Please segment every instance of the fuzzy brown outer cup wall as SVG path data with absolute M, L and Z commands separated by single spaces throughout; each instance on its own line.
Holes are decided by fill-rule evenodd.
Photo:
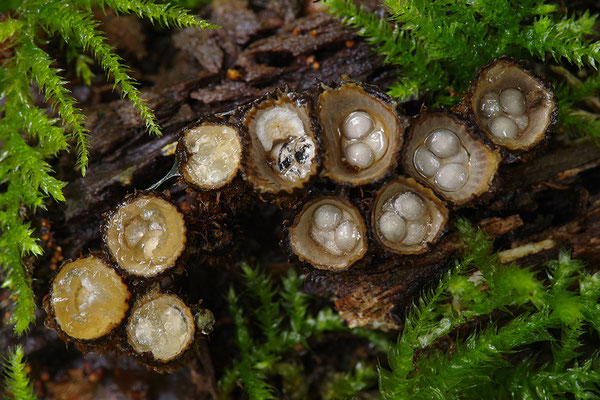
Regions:
M 324 196 L 307 203 L 296 217 L 289 233 L 290 246 L 300 261 L 306 262 L 312 265 L 316 268 L 335 271 L 340 271 L 347 268 L 364 256 L 367 250 L 367 232 L 363 217 L 357 209 L 345 199 L 338 197 Z M 353 222 L 357 225 L 360 236 L 357 244 L 352 250 L 340 255 L 336 255 L 329 252 L 317 243 L 311 236 L 313 214 L 319 207 L 325 205 L 331 205 L 350 215 Z
M 252 103 L 241 118 L 243 124 L 248 131 L 249 141 L 246 143 L 244 177 L 258 192 L 271 194 L 286 193 L 290 194 L 296 190 L 303 188 L 318 172 L 319 162 L 319 157 L 316 132 L 319 128 L 315 124 L 311 115 L 311 110 L 308 102 L 303 95 L 283 90 L 276 90 L 273 94 L 269 94 L 264 98 Z M 313 143 L 315 154 L 311 161 L 310 169 L 305 176 L 293 180 L 287 179 L 277 171 L 277 160 L 272 159 L 269 153 L 263 146 L 257 134 L 257 122 L 266 112 L 276 107 L 280 107 L 284 110 L 289 110 L 300 119 L 304 132 L 295 132 L 297 137 L 308 136 Z
M 403 142 L 404 126 L 399 120 L 399 116 L 396 112 L 396 105 L 390 98 L 388 102 L 383 99 L 385 95 L 375 96 L 370 94 L 362 87 L 355 83 L 346 83 L 335 89 L 326 88 L 318 98 L 318 115 L 323 126 L 324 162 L 323 174 L 327 177 L 336 182 L 344 184 L 359 185 L 367 184 L 381 179 L 397 165 L 397 156 Z M 368 167 L 363 169 L 358 169 L 344 161 L 345 157 L 342 153 L 341 139 L 342 135 L 341 129 L 347 116 L 354 111 L 365 111 L 373 118 L 374 122 L 382 126 L 388 141 L 385 154 Z
M 440 238 L 448 219 L 448 210 L 440 199 L 430 189 L 418 184 L 413 178 L 398 177 L 381 188 L 379 191 L 371 213 L 371 224 L 375 238 L 386 250 L 398 254 L 421 254 L 429 250 L 430 245 L 434 243 Z M 426 232 L 422 241 L 417 244 L 405 244 L 401 241 L 389 241 L 379 229 L 379 219 L 385 211 L 381 210 L 386 202 L 396 196 L 405 193 L 413 193 L 417 195 L 422 199 L 428 215 L 428 220 L 426 224 Z
M 421 114 L 411 123 L 405 144 L 402 151 L 402 164 L 405 172 L 426 185 L 432 188 L 435 192 L 456 205 L 463 205 L 490 190 L 501 158 L 498 152 L 490 149 L 480 140 L 473 135 L 472 130 L 467 123 L 453 114 L 442 111 L 435 111 Z M 457 136 L 468 155 L 468 161 L 465 167 L 468 173 L 468 178 L 461 188 L 453 191 L 445 190 L 435 183 L 434 177 L 426 177 L 416 169 L 414 160 L 417 149 L 424 146 L 427 138 L 435 131 L 440 129 L 448 130 Z
M 86 257 L 64 265 L 52 281 L 49 302 L 50 308 L 49 313 L 55 320 L 59 327 L 68 337 L 86 341 L 98 339 L 109 334 L 112 330 L 121 324 L 129 307 L 130 292 L 119 274 L 102 259 L 95 257 Z
M 185 129 L 179 138 L 178 153 L 179 169 L 186 183 L 199 190 L 212 190 L 222 188 L 231 182 L 238 173 L 241 166 L 242 148 L 238 127 L 217 118 L 209 118 Z
M 176 261 L 185 249 L 186 239 L 186 229 L 183 216 L 174 205 L 152 193 L 145 194 L 141 193 L 127 200 L 111 214 L 106 223 L 104 238 L 105 244 L 110 254 L 122 269 L 129 274 L 142 277 L 153 277 L 159 275 L 175 265 Z
M 480 70 L 477 77 L 471 84 L 471 108 L 476 123 L 491 141 L 510 150 L 525 150 L 529 149 L 542 140 L 552 122 L 556 107 L 556 102 L 552 90 L 540 79 L 514 62 L 506 59 L 498 59 Z M 503 89 L 516 88 L 523 93 L 525 100 L 525 114 L 528 118 L 528 126 L 514 138 L 508 138 L 495 136 L 491 133 L 487 123 L 482 116 L 480 108 L 482 98 L 488 93 L 500 93 Z

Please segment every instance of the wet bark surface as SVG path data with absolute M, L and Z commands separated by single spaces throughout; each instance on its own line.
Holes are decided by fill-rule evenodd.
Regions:
M 86 107 L 91 145 L 91 160 L 86 177 L 77 176 L 72 157 L 65 154 L 55 165 L 59 178 L 70 182 L 65 189 L 66 202 L 33 217 L 47 250 L 45 256 L 30 263 L 34 270 L 34 288 L 40 302 L 48 290 L 48 283 L 61 261 L 100 250 L 103 215 L 133 191 L 146 189 L 166 175 L 175 162 L 175 143 L 179 130 L 203 116 L 226 113 L 283 84 L 300 91 L 317 89 L 319 82 L 339 82 L 345 77 L 360 80 L 385 89 L 397 79 L 395 71 L 352 31 L 328 15 L 303 6 L 288 7 L 240 2 L 214 2 L 204 16 L 224 28 L 212 31 L 183 30 L 175 33 L 158 32 L 133 18 L 101 17 L 110 40 L 131 65 L 164 133 L 162 137 L 150 137 L 132 106 L 111 92 L 112 85 L 76 86 L 72 89 Z M 465 217 L 485 228 L 495 238 L 504 261 L 536 266 L 556 256 L 560 248 L 573 248 L 573 256 L 596 266 L 600 260 L 600 147 L 564 139 L 564 134 L 557 132 L 547 145 L 525 162 L 501 166 L 495 192 L 485 203 L 453 211 L 447 234 L 433 249 L 422 256 L 401 257 L 375 252 L 366 263 L 337 274 L 299 265 L 306 276 L 305 291 L 335 302 L 335 307 L 348 325 L 392 330 L 400 328 L 405 310 L 422 290 L 432 285 L 460 256 L 461 245 L 452 227 L 457 217 Z M 89 356 L 86 360 L 72 346 L 67 350 L 54 333 L 43 327 L 44 312 L 38 310 L 38 323 L 24 342 L 40 397 L 56 399 L 187 398 L 217 398 L 215 382 L 234 356 L 232 321 L 226 310 L 225 295 L 230 284 L 240 280 L 236 262 L 252 258 L 277 274 L 289 267 L 282 221 L 292 214 L 261 202 L 240 180 L 220 194 L 198 194 L 189 191 L 174 177 L 159 188 L 168 191 L 185 212 L 198 239 L 186 273 L 162 283 L 176 287 L 191 302 L 203 301 L 202 305 L 214 311 L 218 321 L 209 341 L 200 342 L 194 362 L 168 376 L 146 371 L 127 356 Z M 0 336 L 0 345 L 5 348 L 17 342 L 5 323 Z M 327 362 L 315 356 L 313 362 L 323 366 Z M 6 296 L 0 299 L 5 310 L 9 302 Z

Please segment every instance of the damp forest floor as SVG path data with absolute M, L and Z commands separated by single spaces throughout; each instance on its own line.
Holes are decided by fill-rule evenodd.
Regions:
M 235 240 L 233 252 L 219 242 L 207 243 L 183 274 L 170 277 L 163 283 L 184 294 L 187 299 L 213 311 L 216 319 L 213 333 L 196 348 L 193 358 L 169 375 L 150 371 L 128 356 L 111 353 L 84 355 L 72 345 L 68 346 L 44 325 L 45 313 L 40 305 L 60 262 L 102 249 L 100 229 L 104 214 L 117 205 L 125 195 L 148 188 L 167 175 L 174 162 L 172 146 L 180 129 L 201 117 L 231 110 L 285 84 L 298 91 L 314 89 L 317 82 L 339 82 L 344 75 L 387 89 L 397 80 L 397 73 L 352 30 L 320 10 L 318 5 L 287 0 L 215 1 L 201 10 L 200 15 L 223 28 L 210 31 L 187 29 L 177 31 L 163 30 L 133 16 L 117 16 L 110 12 L 96 14 L 111 44 L 130 67 L 165 134 L 160 137 L 149 136 L 136 112 L 105 79 L 101 70 L 93 64 L 87 64 L 93 74 L 88 87 L 76 73 L 75 60 L 68 58 L 64 43 L 49 37 L 47 47 L 65 73 L 70 88 L 88 118 L 91 146 L 88 173 L 83 179 L 75 169 L 75 156 L 65 153 L 51 163 L 58 178 L 66 182 L 64 203 L 54 203 L 30 218 L 45 251 L 43 256 L 26 260 L 33 271 L 33 287 L 38 307 L 35 326 L 23 337 L 16 337 L 8 322 L 11 300 L 7 291 L 0 291 L 0 350 L 19 344 L 23 347 L 36 393 L 40 399 L 81 400 L 104 399 L 219 399 L 219 383 L 238 355 L 235 320 L 227 301 L 231 286 L 240 297 L 239 304 L 249 311 L 255 304 L 244 295 L 249 292 L 239 263 L 245 260 L 265 271 L 277 288 L 292 269 L 307 277 L 304 290 L 311 295 L 309 311 L 313 314 L 336 307 L 359 307 L 369 299 L 356 299 L 369 290 L 355 282 L 356 275 L 337 276 L 291 265 L 285 248 L 282 222 L 291 216 L 287 211 L 259 202 L 234 221 L 215 218 L 210 207 L 202 212 L 225 237 L 207 232 L 222 241 Z M 536 161 L 539 174 L 530 176 L 532 189 L 501 198 L 488 209 L 465 209 L 456 214 L 477 223 L 487 221 L 498 234 L 496 245 L 503 248 L 544 240 L 545 234 L 577 222 L 581 232 L 585 231 L 588 211 L 582 204 L 600 205 L 600 155 L 588 144 L 563 138 L 553 139 L 545 149 L 548 159 L 565 161 L 562 169 L 545 168 L 543 155 Z M 378 399 L 376 366 L 387 367 L 386 353 L 370 336 L 341 329 L 321 333 L 290 350 L 276 364 L 277 375 L 269 381 L 278 399 L 335 398 L 354 383 L 360 399 Z M 389 333 L 378 336 L 380 343 L 393 343 L 404 312 L 421 289 L 432 285 L 448 265 L 407 289 L 386 325 Z M 182 205 L 188 196 L 183 184 L 175 178 L 161 185 Z M 544 179 L 566 170 L 578 176 L 566 186 Z M 600 261 L 600 244 L 578 252 L 592 261 Z M 410 116 L 419 112 L 421 104 L 418 98 L 402 106 Z M 599 12 L 596 2 L 573 2 L 572 7 Z M 346 309 L 345 320 L 370 325 Z M 248 395 L 234 387 L 230 397 L 244 399 Z M 515 165 L 507 176 L 521 176 L 525 173 Z M 570 147 L 582 150 L 577 156 L 563 150 Z M 254 326 L 250 332 L 260 338 L 261 332 Z M 535 264 L 538 260 L 534 255 L 524 263 Z M 558 253 L 544 252 L 542 261 Z M 36 98 L 37 105 L 45 105 L 41 95 Z M 598 222 L 600 212 L 594 212 L 592 220 Z M 573 245 L 583 238 L 573 236 Z M 252 312 L 245 312 L 245 318 L 252 318 Z M 451 239 L 440 246 L 451 246 Z M 376 2 L 365 2 L 374 8 Z

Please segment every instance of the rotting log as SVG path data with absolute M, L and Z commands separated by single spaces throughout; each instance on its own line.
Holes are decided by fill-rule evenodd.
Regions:
M 73 161 L 67 155 L 58 163 L 59 178 L 71 181 L 66 189 L 67 204 L 54 206 L 49 213 L 55 239 L 62 247 L 65 258 L 75 258 L 86 251 L 99 248 L 102 215 L 135 189 L 145 189 L 163 177 L 173 165 L 176 139 L 179 130 L 202 116 L 228 112 L 269 90 L 287 84 L 291 89 L 303 90 L 314 88 L 318 81 L 338 83 L 343 75 L 378 85 L 384 89 L 396 79 L 395 70 L 383 66 L 382 59 L 352 32 L 327 15 L 315 13 L 286 24 L 284 18 L 270 11 L 259 18 L 241 3 L 234 14 L 226 14 L 219 3 L 214 3 L 211 19 L 224 27 L 212 32 L 183 31 L 171 38 L 176 64 L 166 71 L 144 95 L 154 110 L 164 133 L 163 137 L 151 137 L 145 133 L 143 124 L 129 103 L 121 101 L 97 104 L 86 110 L 91 137 L 91 161 L 86 178 L 76 178 L 70 170 Z M 574 247 L 574 256 L 595 262 L 600 252 L 597 197 L 593 179 L 599 176 L 600 149 L 587 143 L 559 143 L 552 141 L 543 154 L 518 165 L 502 166 L 498 191 L 487 204 L 454 212 L 487 227 L 492 235 L 499 237 L 498 246 L 506 260 L 529 264 L 542 262 L 555 255 L 559 247 Z M 393 329 L 399 326 L 405 309 L 424 288 L 431 285 L 453 262 L 459 243 L 452 229 L 432 251 L 422 256 L 376 259 L 367 266 L 337 273 L 306 269 L 306 291 L 333 299 L 337 309 L 350 326 L 367 326 Z M 273 242 L 252 244 L 271 254 Z M 170 192 L 183 194 L 182 186 L 172 182 Z M 266 225 L 270 231 L 279 227 Z M 274 251 L 282 259 L 283 252 Z
M 177 135 L 181 128 L 204 116 L 228 112 L 270 90 L 286 85 L 295 90 L 305 90 L 316 87 L 319 82 L 338 82 L 345 76 L 385 86 L 393 81 L 392 69 L 382 69 L 382 60 L 363 42 L 331 16 L 321 13 L 312 14 L 287 24 L 275 21 L 265 28 L 255 21 L 256 15 L 240 6 L 236 10 L 240 17 L 249 21 L 231 20 L 216 4 L 214 9 L 215 22 L 222 25 L 224 29 L 211 32 L 184 31 L 175 35 L 174 43 L 182 48 L 174 58 L 188 68 L 184 74 L 178 65 L 165 73 L 158 84 L 144 92 L 150 106 L 154 109 L 164 133 L 163 137 L 151 137 L 145 132 L 143 123 L 130 104 L 121 100 L 100 104 L 85 110 L 91 135 L 91 160 L 86 177 L 77 177 L 71 172 L 72 160 L 66 155 L 57 169 L 64 172 L 63 179 L 71 181 L 65 190 L 67 203 L 53 209 L 53 227 L 67 257 L 75 257 L 98 243 L 95 226 L 99 226 L 102 214 L 134 188 L 139 189 L 147 188 L 166 174 L 173 165 Z M 255 41 L 249 40 L 266 29 L 271 35 Z M 204 53 L 212 60 L 209 66 L 198 63 Z M 183 47 L 181 35 L 186 35 L 193 47 Z M 290 59 L 285 65 L 280 65 L 280 57 Z M 230 75 L 231 70 L 237 71 L 239 76 Z M 199 36 L 197 41 L 188 38 Z M 203 37 L 211 40 L 202 43 Z M 214 53 L 225 54 L 221 58 Z

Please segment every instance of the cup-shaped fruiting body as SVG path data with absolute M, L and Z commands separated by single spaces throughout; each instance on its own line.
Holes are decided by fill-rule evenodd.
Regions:
M 339 271 L 347 268 L 363 257 L 367 249 L 367 243 L 366 228 L 363 217 L 355 207 L 345 199 L 340 197 L 324 196 L 313 200 L 306 204 L 296 217 L 289 231 L 289 242 L 292 249 L 300 261 L 304 261 L 320 269 Z
M 46 306 L 49 318 L 53 319 L 50 325 L 66 335 L 66 339 L 80 341 L 91 341 L 105 337 L 121 324 L 129 307 L 130 292 L 119 274 L 105 261 L 99 257 L 90 256 L 65 264 L 59 271 L 52 281 L 49 297 Z
M 476 138 L 467 123 L 454 115 L 443 111 L 422 113 L 411 124 L 405 145 L 402 152 L 402 163 L 405 171 L 412 176 L 430 187 L 437 193 L 446 199 L 458 205 L 463 204 L 484 193 L 492 188 L 492 182 L 497 170 L 500 159 L 499 153 L 490 149 L 480 140 Z
M 499 58 L 480 70 L 476 78 L 472 83 L 470 97 L 473 116 L 476 123 L 491 141 L 510 150 L 527 150 L 544 139 L 550 125 L 554 122 L 557 112 L 557 103 L 552 88 L 531 72 L 521 67 L 517 62 L 504 58 Z
M 219 118 L 210 117 L 200 121 L 191 127 L 184 129 L 179 138 L 178 149 L 179 170 L 187 184 L 201 190 L 208 190 L 219 189 L 231 182 L 238 172 L 241 166 L 242 154 L 242 145 L 238 127 Z
M 268 94 L 257 100 L 244 110 L 241 121 L 247 130 L 249 139 L 245 149 L 245 160 L 244 177 L 255 189 L 261 193 L 275 194 L 280 193 L 290 193 L 305 186 L 318 173 L 319 159 L 319 154 L 317 142 L 317 133 L 320 128 L 313 115 L 308 97 L 302 94 L 278 89 L 273 94 Z
M 196 326 L 199 332 L 204 335 L 209 335 L 214 329 L 215 319 L 214 314 L 210 310 L 203 308 L 199 308 L 196 312 L 194 316 L 195 318 Z
M 399 254 L 420 254 L 428 250 L 430 245 L 440 238 L 448 218 L 448 211 L 441 200 L 429 189 L 419 184 L 411 178 L 398 177 L 381 188 L 378 193 L 371 214 L 371 221 L 374 237 L 386 250 Z
M 323 174 L 335 182 L 356 185 L 362 185 L 380 180 L 397 165 L 397 157 L 402 144 L 405 125 L 396 110 L 397 105 L 390 97 L 373 88 L 355 83 L 345 83 L 336 88 L 325 87 L 318 99 L 317 112 L 323 127 L 324 161 Z
M 137 355 L 149 357 L 150 364 L 161 364 L 168 363 L 181 357 L 191 345 L 194 340 L 196 328 L 192 310 L 176 295 L 162 293 L 156 289 L 152 289 L 135 301 L 126 325 L 127 343 Z
M 174 205 L 156 193 L 148 192 L 135 195 L 126 200 L 115 210 L 110 214 L 105 224 L 104 242 L 109 253 L 123 271 L 130 275 L 147 278 L 159 275 L 173 267 L 185 248 L 186 240 L 186 228 L 183 215 Z

